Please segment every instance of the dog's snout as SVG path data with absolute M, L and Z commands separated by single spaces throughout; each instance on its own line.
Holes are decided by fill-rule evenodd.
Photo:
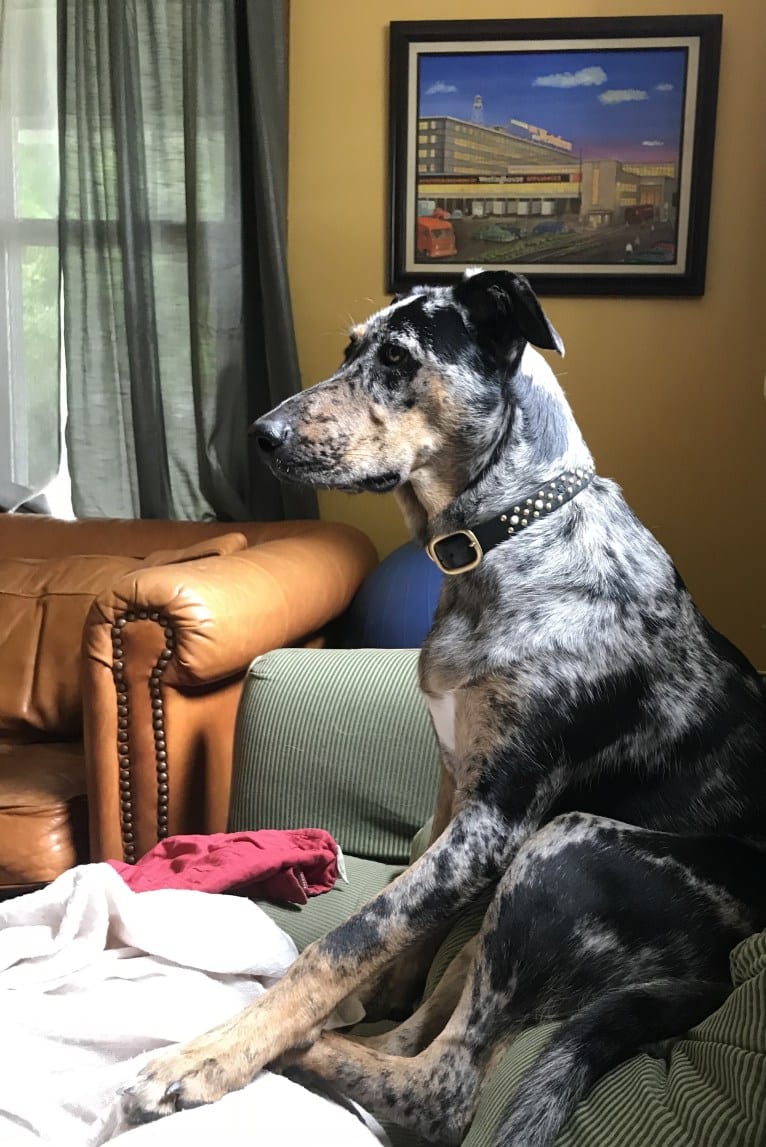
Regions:
M 272 416 L 265 416 L 254 423 L 251 428 L 251 432 L 256 438 L 258 447 L 265 453 L 272 453 L 287 442 L 292 436 L 292 428 L 284 418 Z

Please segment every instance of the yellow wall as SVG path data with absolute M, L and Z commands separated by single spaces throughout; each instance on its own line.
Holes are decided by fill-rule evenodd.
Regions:
M 723 12 L 724 30 L 706 295 L 701 300 L 548 298 L 545 305 L 568 347 L 560 375 L 602 473 L 617 478 L 639 516 L 666 545 L 704 612 L 762 668 L 766 669 L 766 405 L 766 145 L 766 75 L 762 56 L 766 35 L 766 2 L 759 0 L 581 0 L 515 0 L 514 17 L 594 16 Z M 503 0 L 291 0 L 289 259 L 300 355 L 305 385 L 323 378 L 337 366 L 349 324 L 385 304 L 387 161 L 387 26 L 390 19 L 507 18 L 512 8 Z M 384 555 L 406 537 L 392 496 L 322 495 L 322 514 L 363 527 Z

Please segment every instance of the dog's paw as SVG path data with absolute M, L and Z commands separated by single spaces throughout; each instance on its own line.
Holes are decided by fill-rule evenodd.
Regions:
M 233 1090 L 237 1090 L 250 1081 L 251 1077 L 242 1073 L 243 1064 L 239 1063 L 240 1070 L 228 1070 L 213 1048 L 190 1048 L 151 1061 L 143 1068 L 134 1083 L 122 1090 L 122 1110 L 125 1121 L 133 1125 L 150 1122 L 176 1112 L 193 1108 L 214 1102 Z

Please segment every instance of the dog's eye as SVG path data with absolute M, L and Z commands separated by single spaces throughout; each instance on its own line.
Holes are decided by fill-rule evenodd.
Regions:
M 378 354 L 379 360 L 384 366 L 393 367 L 400 367 L 406 364 L 411 358 L 409 353 L 403 346 L 393 343 L 383 343 L 379 349 Z

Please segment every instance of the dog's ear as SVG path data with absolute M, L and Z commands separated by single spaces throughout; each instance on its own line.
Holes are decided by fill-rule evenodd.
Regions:
M 527 279 L 521 275 L 502 270 L 467 273 L 454 288 L 455 299 L 467 309 L 470 319 L 482 334 L 500 347 L 508 344 L 518 331 L 531 344 L 542 349 L 554 350 L 563 356 L 564 350 L 563 341 L 545 314 Z

